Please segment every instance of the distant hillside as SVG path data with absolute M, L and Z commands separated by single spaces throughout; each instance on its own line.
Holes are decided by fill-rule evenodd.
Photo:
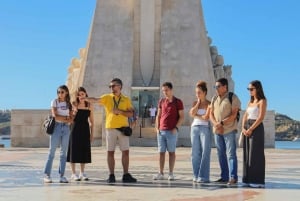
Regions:
M 294 120 L 286 115 L 277 113 L 276 115 L 275 113 L 275 128 L 276 132 L 275 137 L 276 140 L 292 140 L 296 137 L 300 137 L 300 121 L 298 121 Z M 10 125 L 11 115 L 10 110 L 0 110 L 0 135 L 9 135 L 10 133 Z
M 281 114 L 276 114 L 275 117 L 275 128 L 276 132 L 275 139 L 278 140 L 292 140 L 296 137 L 300 137 L 300 121 L 293 120 L 293 119 L 285 115 Z

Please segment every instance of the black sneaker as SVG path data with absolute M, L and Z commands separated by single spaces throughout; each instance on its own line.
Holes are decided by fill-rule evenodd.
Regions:
M 116 182 L 115 177 L 115 175 L 114 174 L 110 174 L 108 180 L 107 178 L 107 183 L 115 183 Z
M 131 174 L 127 173 L 123 175 L 122 181 L 125 183 L 133 183 L 137 182 L 137 179 L 131 176 Z
M 221 178 L 213 182 L 218 183 L 227 183 L 228 181 L 229 180 L 225 180 Z

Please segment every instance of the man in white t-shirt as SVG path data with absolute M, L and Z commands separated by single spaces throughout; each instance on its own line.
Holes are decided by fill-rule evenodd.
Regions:
M 149 109 L 151 119 L 151 123 L 154 124 L 155 122 L 156 113 L 156 109 L 152 104 L 151 107 Z

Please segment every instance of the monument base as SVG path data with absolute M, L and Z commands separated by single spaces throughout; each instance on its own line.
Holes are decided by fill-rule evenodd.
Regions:
M 49 137 L 42 128 L 42 124 L 45 118 L 49 114 L 50 110 L 11 110 L 11 147 L 26 147 L 30 148 L 35 147 L 49 147 Z M 133 130 L 133 134 L 130 138 L 130 145 L 133 146 L 157 147 L 157 142 L 156 131 L 154 127 L 148 122 L 144 124 L 148 127 L 142 128 L 138 122 L 136 126 Z M 264 121 L 265 135 L 265 148 L 275 148 L 275 111 L 267 111 L 266 116 Z M 94 128 L 94 140 L 91 146 L 106 146 L 105 141 L 105 135 L 101 134 L 105 132 L 101 119 L 103 119 L 102 110 L 95 110 L 94 115 L 94 122 L 95 120 Z M 191 147 L 190 132 L 190 125 L 180 127 L 178 139 L 177 144 L 178 147 Z M 238 125 L 239 130 L 236 136 L 238 140 L 241 126 L 241 120 Z M 212 144 L 214 148 L 214 140 L 212 135 Z M 244 111 L 242 111 L 241 114 L 242 116 Z M 145 120 L 150 122 L 150 119 Z

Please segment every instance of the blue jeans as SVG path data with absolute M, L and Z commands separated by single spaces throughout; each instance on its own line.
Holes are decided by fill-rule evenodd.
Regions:
M 220 168 L 221 168 L 221 178 L 226 181 L 230 178 L 232 178 L 238 180 L 237 171 L 237 165 L 236 144 L 236 131 L 232 131 L 232 132 L 225 134 L 215 134 L 215 142 L 217 150 Z
M 44 171 L 45 174 L 49 176 L 51 175 L 52 166 L 55 155 L 56 148 L 60 145 L 60 154 L 59 173 L 62 177 L 63 176 L 65 172 L 66 163 L 69 140 L 70 132 L 70 127 L 69 125 L 65 123 L 55 122 L 55 126 L 53 134 L 50 137 L 50 144 L 48 157 Z
M 208 182 L 209 181 L 210 169 L 210 165 L 211 143 L 211 137 L 210 126 L 199 125 L 197 126 L 192 126 L 191 129 L 191 141 L 192 149 L 191 158 L 194 178 L 204 182 Z
M 158 147 L 158 151 L 161 153 L 167 152 L 165 151 L 168 150 L 168 152 L 175 152 L 176 148 L 177 140 L 178 133 L 177 132 L 173 134 L 171 130 L 160 130 L 158 134 L 157 135 Z

